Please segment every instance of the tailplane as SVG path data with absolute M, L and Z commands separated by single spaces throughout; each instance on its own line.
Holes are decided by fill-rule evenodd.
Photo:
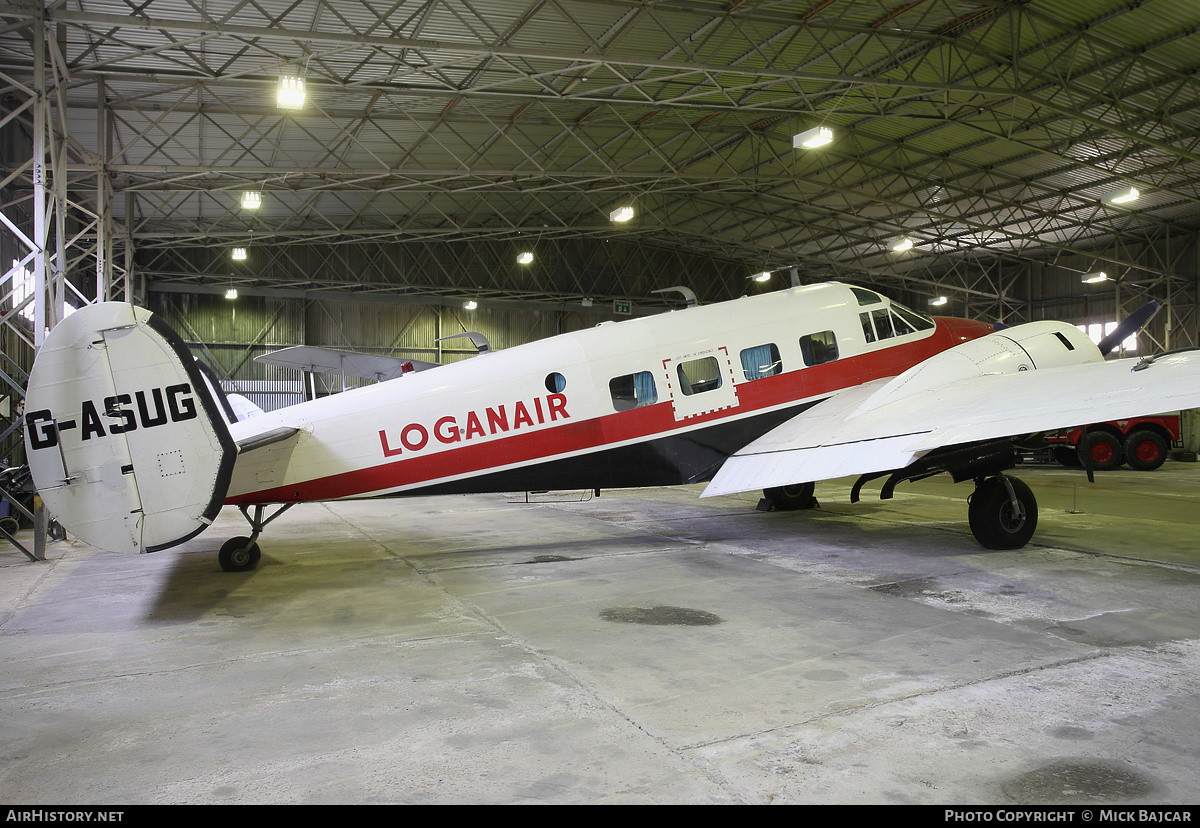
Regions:
M 237 451 L 219 407 L 182 339 L 150 312 L 124 303 L 99 303 L 74 312 L 50 332 L 40 350 L 31 373 L 26 401 L 26 452 L 35 484 L 50 513 L 71 533 L 93 546 L 116 552 L 151 552 L 177 545 L 202 531 L 217 515 L 225 497 Z

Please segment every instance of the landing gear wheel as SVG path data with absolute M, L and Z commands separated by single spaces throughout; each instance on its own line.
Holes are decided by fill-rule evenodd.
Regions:
M 258 544 L 247 537 L 238 537 L 229 540 L 222 546 L 219 555 L 219 562 L 223 570 L 227 572 L 240 572 L 252 570 L 256 567 L 261 557 L 261 553 Z
M 1015 478 L 1000 475 L 981 481 L 969 499 L 968 517 L 972 534 L 981 545 L 989 549 L 1014 549 L 1022 547 L 1031 539 L 1037 525 L 1037 510 L 1036 499 L 1027 485 Z M 1013 488 L 1011 495 L 1005 481 Z
M 815 488 L 815 483 L 808 483 L 764 489 L 764 497 L 771 501 L 775 509 L 781 511 L 797 510 L 814 508 L 817 504 L 814 496 Z
M 1127 439 L 1124 446 L 1126 462 L 1133 469 L 1143 471 L 1150 471 L 1158 468 L 1164 463 L 1168 453 L 1168 447 L 1166 441 L 1158 434 L 1152 431 L 1140 430 L 1132 433 Z
M 1087 467 L 1089 463 L 1088 453 L 1090 450 L 1090 467 L 1096 470 L 1108 471 L 1119 468 L 1123 461 L 1121 445 L 1117 438 L 1108 432 L 1096 432 L 1087 435 L 1081 440 L 1077 449 L 1081 464 Z

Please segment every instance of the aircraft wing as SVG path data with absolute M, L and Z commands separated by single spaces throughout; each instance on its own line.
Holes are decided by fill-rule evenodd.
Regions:
M 255 361 L 315 372 L 341 374 L 380 381 L 396 378 L 406 373 L 437 367 L 434 363 L 377 355 L 348 352 L 310 346 L 293 346 L 255 357 Z
M 1090 423 L 1200 406 L 1200 350 L 1161 356 L 1152 360 L 1129 359 L 957 378 L 936 386 L 924 381 L 921 388 L 906 393 L 902 387 L 908 375 L 850 388 L 810 408 L 744 447 L 728 459 L 702 495 L 711 496 L 905 468 L 934 449 L 988 440 L 1056 430 Z

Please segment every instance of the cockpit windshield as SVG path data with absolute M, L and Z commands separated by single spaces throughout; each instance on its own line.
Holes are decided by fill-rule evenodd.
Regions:
M 886 305 L 876 309 L 859 313 L 866 342 L 872 342 L 905 335 L 934 328 L 935 324 L 932 318 L 912 310 L 894 301 L 889 301 L 879 294 L 864 288 L 850 287 L 860 306 Z

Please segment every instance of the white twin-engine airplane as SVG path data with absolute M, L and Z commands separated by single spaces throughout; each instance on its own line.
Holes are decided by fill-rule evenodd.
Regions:
M 1003 329 L 964 319 L 926 317 L 865 289 L 830 282 L 583 329 L 266 413 L 242 406 L 238 417 L 218 385 L 208 381 L 178 336 L 150 312 L 127 304 L 105 302 L 75 312 L 50 332 L 32 370 L 26 404 L 26 447 L 35 484 L 52 514 L 82 541 L 112 552 L 153 552 L 180 544 L 205 529 L 225 504 L 239 507 L 253 534 L 227 541 L 218 557 L 226 571 L 251 570 L 259 561 L 258 537 L 265 525 L 298 502 L 410 495 L 658 486 L 710 481 L 703 497 L 761 489 L 777 509 L 810 506 L 814 481 L 860 474 L 852 499 L 866 480 L 887 476 L 881 495 L 889 498 L 896 483 L 942 472 L 976 483 L 968 514 L 973 535 L 987 548 L 1021 548 L 1034 533 L 1038 507 L 1027 485 L 1001 473 L 1014 464 L 1013 438 L 1086 423 L 1200 406 L 1200 351 L 1105 362 L 1104 354 L 1149 318 L 1151 306 L 1098 346 L 1072 325 L 1046 321 Z

